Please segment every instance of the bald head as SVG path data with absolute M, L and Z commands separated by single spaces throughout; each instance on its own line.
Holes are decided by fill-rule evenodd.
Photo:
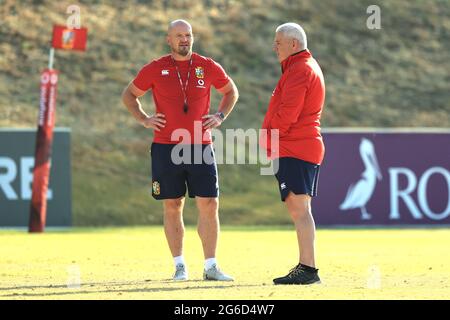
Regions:
M 172 31 L 172 30 L 176 29 L 180 27 L 182 28 L 186 28 L 192 31 L 192 27 L 189 22 L 185 21 L 187 20 L 177 19 L 179 20 L 175 20 L 169 23 L 168 28 L 168 33 L 169 35 Z
M 171 49 L 172 55 L 176 60 L 185 60 L 190 59 L 192 52 L 192 47 L 194 40 L 192 32 L 192 27 L 187 21 L 179 19 L 171 22 L 168 27 L 167 40 L 168 45 Z

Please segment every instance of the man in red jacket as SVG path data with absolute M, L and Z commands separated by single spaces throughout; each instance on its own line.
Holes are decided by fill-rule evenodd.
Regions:
M 275 284 L 306 284 L 321 283 L 315 264 L 314 242 L 315 234 L 315 225 L 311 210 L 311 197 L 316 196 L 320 165 L 324 156 L 324 146 L 320 130 L 320 118 L 324 104 L 325 92 L 324 78 L 320 67 L 307 48 L 307 38 L 302 27 L 294 23 L 286 23 L 277 27 L 273 47 L 281 66 L 282 74 L 272 95 L 262 128 L 268 131 L 278 130 L 279 139 L 278 150 L 271 149 L 270 134 L 267 135 L 267 148 L 269 157 L 278 162 L 278 170 L 275 174 L 278 181 L 281 198 L 285 203 L 296 228 L 299 250 L 299 263 L 285 276 L 273 280 Z

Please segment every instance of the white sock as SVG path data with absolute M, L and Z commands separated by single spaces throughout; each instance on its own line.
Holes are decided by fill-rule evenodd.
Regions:
M 178 256 L 173 258 L 174 260 L 175 268 L 178 264 L 182 264 L 185 265 L 185 263 L 183 255 Z
M 205 259 L 205 265 L 204 263 L 205 270 L 207 270 L 211 268 L 215 263 L 217 267 L 217 263 L 216 258 L 207 258 L 209 259 Z

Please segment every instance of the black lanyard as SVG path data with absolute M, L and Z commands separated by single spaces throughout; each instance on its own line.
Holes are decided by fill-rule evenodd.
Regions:
M 187 113 L 188 109 L 187 100 L 187 88 L 190 76 L 191 67 L 192 63 L 192 54 L 191 56 L 188 71 L 187 78 L 185 83 L 183 87 L 183 85 L 180 73 L 177 65 L 173 57 L 174 56 L 171 56 L 172 60 L 177 72 L 180 85 L 183 93 L 184 101 L 183 109 L 184 113 Z

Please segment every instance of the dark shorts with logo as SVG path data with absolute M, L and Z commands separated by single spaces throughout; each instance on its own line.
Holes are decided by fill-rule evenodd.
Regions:
M 187 188 L 189 197 L 193 198 L 197 196 L 202 197 L 218 197 L 219 193 L 217 167 L 214 153 L 212 145 L 180 145 L 153 143 L 151 147 L 152 190 L 152 195 L 156 200 L 169 199 L 175 199 L 185 196 Z
M 282 201 L 284 202 L 290 191 L 296 194 L 305 194 L 314 197 L 317 195 L 318 181 L 319 177 L 320 165 L 315 164 L 295 158 L 288 157 L 285 157 L 274 160 L 279 162 L 278 172 L 274 175 L 278 181 L 278 185 L 280 192 Z

